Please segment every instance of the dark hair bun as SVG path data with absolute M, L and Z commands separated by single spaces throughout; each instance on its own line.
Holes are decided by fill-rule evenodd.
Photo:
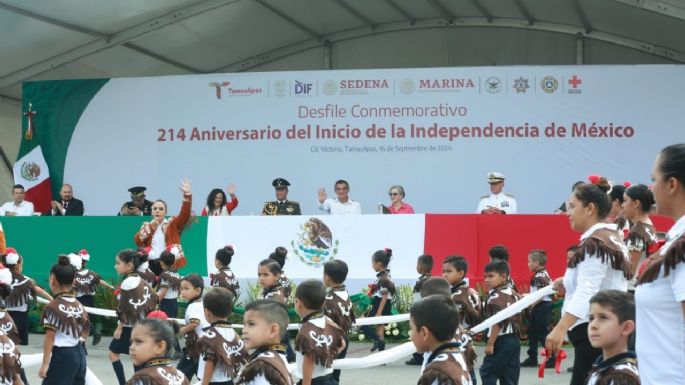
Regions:
M 68 256 L 66 255 L 59 255 L 58 257 L 57 264 L 61 266 L 66 266 L 70 265 L 70 260 Z
M 12 288 L 9 284 L 4 283 L 0 283 L 0 297 L 5 298 L 9 296 L 11 294 Z
M 610 191 L 611 187 L 611 185 L 607 178 L 601 176 L 596 184 L 603 192 L 607 193 Z
M 385 248 L 384 250 L 388 257 L 389 258 L 393 257 L 392 256 L 392 249 L 388 248 Z

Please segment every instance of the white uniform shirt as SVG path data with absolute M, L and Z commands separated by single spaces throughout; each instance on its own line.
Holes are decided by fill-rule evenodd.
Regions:
M 148 256 L 149 260 L 155 260 L 159 258 L 161 254 L 165 249 L 166 245 L 165 235 L 161 224 L 156 229 L 151 242 L 151 248 L 150 252 Z
M 502 192 L 498 194 L 491 194 L 482 198 L 479 203 L 476 213 L 479 214 L 484 210 L 490 207 L 494 207 L 498 209 L 502 210 L 508 214 L 517 214 L 517 206 L 515 198 Z
M 350 199 L 346 202 L 342 204 L 337 198 L 333 199 L 329 198 L 322 203 L 317 201 L 317 205 L 320 210 L 327 212 L 332 215 L 345 215 L 362 214 L 361 204 L 357 202 Z
M 628 281 L 624 276 L 622 271 L 615 270 L 609 264 L 610 262 L 603 263 L 599 258 L 586 254 L 584 260 L 573 268 L 567 268 L 563 278 L 563 282 L 566 293 L 562 311 L 573 315 L 579 318 L 577 322 L 568 330 L 571 330 L 578 325 L 589 322 L 588 316 L 590 307 L 589 299 L 599 291 L 611 289 L 623 291 L 627 291 Z M 616 224 L 596 223 L 581 236 L 581 243 L 593 233 L 598 230 L 603 228 L 616 229 Z M 628 259 L 627 254 L 623 257 Z
M 195 328 L 194 331 L 199 338 L 203 333 L 202 329 L 210 326 L 204 315 L 204 309 L 202 300 L 203 299 L 199 298 L 196 300 L 187 307 L 185 314 L 185 320 L 187 325 L 190 320 L 196 319 L 201 321 Z
M 0 207 L 0 215 L 6 215 L 7 212 L 13 212 L 17 214 L 17 216 L 32 216 L 34 213 L 34 207 L 33 203 L 23 200 L 19 205 L 15 205 L 13 201 L 7 202 Z
M 668 277 L 664 277 L 664 271 L 663 266 L 657 279 L 651 282 L 638 285 L 635 292 L 636 308 L 636 351 L 639 363 L 641 383 L 655 385 L 685 384 L 685 320 L 683 316 L 682 303 L 685 299 L 685 263 L 677 263 L 676 269 L 671 269 Z M 660 254 L 664 255 L 674 240 L 680 237 L 685 231 L 685 216 L 682 216 L 667 233 L 667 242 L 660 250 Z

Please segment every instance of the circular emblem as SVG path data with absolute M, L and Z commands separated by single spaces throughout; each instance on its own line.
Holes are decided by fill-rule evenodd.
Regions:
M 21 173 L 22 177 L 28 181 L 33 181 L 37 180 L 41 173 L 40 167 L 36 163 L 30 162 L 24 162 L 21 166 Z
M 485 87 L 488 92 L 491 93 L 496 93 L 500 92 L 502 88 L 502 84 L 501 80 L 497 77 L 492 76 L 486 79 Z
M 405 79 L 400 82 L 400 87 L 399 87 L 401 92 L 406 95 L 414 93 L 416 88 L 415 83 L 412 79 Z
M 557 79 L 551 76 L 545 76 L 541 81 L 540 85 L 543 91 L 547 93 L 552 93 L 556 91 L 558 87 L 558 83 Z
M 291 241 L 291 246 L 294 254 L 305 264 L 317 268 L 323 266 L 324 263 L 334 259 L 338 252 L 339 241 L 334 239 L 329 228 L 324 222 L 317 218 L 311 218 L 299 227 L 301 231 L 297 236 L 296 240 Z
M 322 92 L 327 95 L 334 95 L 337 91 L 337 85 L 335 81 L 333 80 L 328 80 L 323 83 L 322 88 Z

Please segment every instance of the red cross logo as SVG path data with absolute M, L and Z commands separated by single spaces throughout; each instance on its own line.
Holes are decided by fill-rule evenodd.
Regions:
M 574 74 L 572 78 L 568 80 L 568 82 L 572 87 L 574 89 L 578 88 L 579 85 L 582 84 L 582 80 L 575 75 Z

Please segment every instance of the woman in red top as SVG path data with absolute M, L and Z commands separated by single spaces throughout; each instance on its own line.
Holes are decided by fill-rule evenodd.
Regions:
M 162 200 L 158 200 L 153 203 L 152 208 L 152 221 L 142 223 L 140 230 L 135 234 L 134 239 L 137 246 L 141 248 L 151 247 L 148 256 L 151 270 L 157 275 L 161 274 L 161 269 L 158 259 L 162 251 L 164 251 L 168 245 L 181 245 L 181 234 L 191 219 L 191 212 L 192 200 L 191 185 L 189 180 L 185 179 L 179 189 L 183 192 L 183 202 L 180 212 L 176 217 L 166 218 L 167 210 L 167 204 Z M 182 252 L 177 256 L 174 268 L 179 269 L 187 264 L 185 256 Z
M 390 214 L 413 214 L 414 210 L 412 206 L 404 202 L 405 192 L 403 187 L 398 185 L 392 185 L 389 190 L 389 195 L 391 200 L 391 204 L 387 207 Z
M 232 183 L 228 185 L 227 190 L 226 190 L 231 198 L 231 202 L 227 202 L 226 194 L 222 190 L 217 188 L 212 190 L 208 195 L 206 205 L 201 214 L 203 216 L 229 216 L 238 205 L 238 199 L 235 193 L 235 185 Z

